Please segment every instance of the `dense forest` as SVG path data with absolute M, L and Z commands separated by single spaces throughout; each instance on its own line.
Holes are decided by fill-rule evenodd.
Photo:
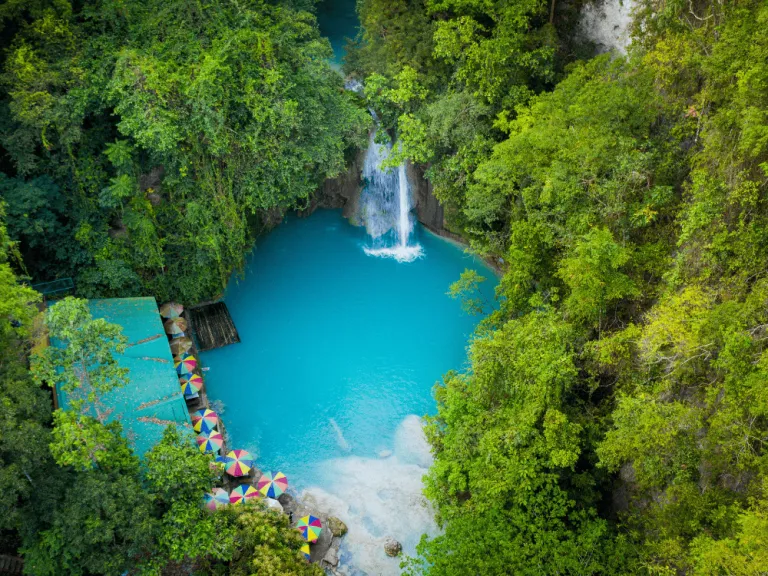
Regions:
M 579 1 L 503 0 L 357 0 L 362 32 L 349 43 L 344 73 L 364 82 L 364 96 L 343 89 L 344 79 L 329 66 L 330 46 L 317 30 L 313 0 L 183 2 L 179 0 L 9 0 L 0 7 L 0 317 L 0 381 L 0 553 L 24 556 L 28 574 L 310 574 L 316 569 L 297 557 L 299 541 L 286 522 L 253 507 L 207 515 L 197 497 L 215 474 L 205 457 L 171 433 L 143 460 L 136 458 L 116 427 L 89 413 L 53 413 L 49 392 L 38 384 L 53 368 L 31 351 L 39 316 L 30 283 L 72 277 L 81 297 L 149 295 L 192 303 L 219 295 L 256 240 L 284 211 L 305 208 L 323 181 L 342 172 L 372 125 L 368 107 L 400 145 L 390 162 L 408 160 L 421 167 L 446 211 L 446 227 L 502 269 L 495 306 L 488 306 L 474 292 L 482 277 L 467 271 L 449 291 L 483 319 L 469 347 L 469 370 L 447 374 L 435 390 L 438 412 L 427 421 L 427 434 L 435 459 L 424 485 L 443 531 L 403 562 L 405 573 L 436 576 L 530 574 L 768 575 L 768 4 L 763 0 L 636 0 L 629 52 L 600 54 L 576 32 Z M 47 318 L 50 331 L 77 329 L 119 349 L 120 339 L 73 300 Z M 121 374 L 104 375 L 105 386 L 118 385 Z
M 402 142 L 401 155 L 426 166 L 437 197 L 447 208 L 449 228 L 465 237 L 474 249 L 504 264 L 498 293 L 500 308 L 488 317 L 470 349 L 471 371 L 448 374 L 436 391 L 439 413 L 429 421 L 428 434 L 436 458 L 425 487 L 445 530 L 441 536 L 421 543 L 420 556 L 408 565 L 411 574 L 768 574 L 768 277 L 768 5 L 763 1 L 728 2 L 639 0 L 635 8 L 633 45 L 626 57 L 615 54 L 586 59 L 568 35 L 574 28 L 567 8 L 541 1 L 365 0 L 359 4 L 364 32 L 352 48 L 349 70 L 366 78 L 366 95 Z M 468 273 L 453 289 L 473 310 L 480 307 L 471 290 L 480 279 Z

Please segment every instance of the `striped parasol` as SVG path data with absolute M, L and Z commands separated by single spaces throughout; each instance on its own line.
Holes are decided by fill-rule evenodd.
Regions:
M 192 354 L 184 353 L 179 356 L 175 358 L 175 364 L 176 370 L 179 376 L 182 376 L 186 374 L 191 374 L 197 366 L 198 363 L 196 358 Z
M 210 409 L 205 408 L 192 413 L 192 420 L 194 430 L 200 433 L 205 432 L 209 432 L 215 429 L 218 423 L 218 415 Z
M 179 378 L 182 393 L 186 396 L 192 396 L 201 390 L 203 386 L 203 381 L 202 377 L 196 374 L 185 374 Z
M 229 474 L 235 477 L 238 477 L 247 475 L 255 464 L 254 460 L 251 454 L 244 450 L 237 449 L 229 452 L 226 456 L 228 461 L 225 465 L 225 471 Z
M 315 543 L 319 537 L 322 531 L 322 524 L 319 518 L 311 515 L 308 515 L 301 518 L 297 523 L 297 527 L 306 541 Z
M 243 484 L 236 487 L 230 494 L 230 504 L 236 504 L 245 503 L 259 497 L 259 493 L 252 485 Z
M 206 493 L 204 497 L 204 507 L 210 510 L 215 510 L 229 504 L 229 496 L 226 491 L 221 488 L 214 488 L 211 493 Z
M 277 498 L 284 493 L 288 486 L 288 479 L 283 473 L 279 472 L 273 473 L 267 472 L 262 475 L 257 484 L 257 487 L 259 491 L 263 496 L 271 498 Z
M 224 441 L 223 436 L 218 431 L 214 430 L 207 433 L 203 433 L 197 436 L 196 440 L 201 452 L 206 453 L 214 453 L 222 448 Z
M 309 543 L 306 543 L 301 546 L 300 551 L 303 555 L 305 559 L 309 561 L 311 552 Z
M 169 302 L 162 305 L 159 310 L 162 317 L 168 319 L 179 318 L 183 312 L 184 308 L 181 304 Z

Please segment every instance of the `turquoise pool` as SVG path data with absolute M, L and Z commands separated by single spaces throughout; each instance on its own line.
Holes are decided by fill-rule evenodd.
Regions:
M 430 512 L 420 496 L 420 480 L 431 460 L 417 418 L 436 411 L 431 389 L 445 371 L 462 368 L 466 361 L 466 345 L 478 319 L 464 314 L 459 303 L 445 295 L 449 286 L 465 268 L 481 269 L 491 294 L 495 278 L 488 268 L 456 247 L 417 228 L 415 238 L 424 249 L 424 257 L 408 264 L 369 256 L 363 251 L 369 240 L 364 229 L 352 226 L 336 211 L 319 211 L 307 219 L 290 218 L 261 241 L 249 260 L 244 278 L 229 285 L 225 298 L 242 343 L 201 354 L 209 397 L 223 405 L 223 417 L 233 448 L 244 448 L 256 455 L 260 468 L 286 473 L 293 489 L 351 524 L 345 560 L 369 573 L 386 573 L 393 564 L 371 564 L 368 553 L 379 562 L 381 537 L 394 536 L 412 551 L 422 531 L 434 531 Z

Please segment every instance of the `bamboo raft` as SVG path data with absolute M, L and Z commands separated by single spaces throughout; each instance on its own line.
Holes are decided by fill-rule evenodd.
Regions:
M 239 335 L 226 306 L 225 302 L 217 302 L 188 309 L 188 313 L 198 350 L 205 351 L 241 342 Z

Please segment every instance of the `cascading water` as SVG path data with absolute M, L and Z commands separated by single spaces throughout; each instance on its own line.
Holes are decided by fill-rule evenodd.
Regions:
M 386 160 L 391 150 L 391 145 L 381 145 L 375 142 L 375 132 L 371 137 L 365 159 L 363 171 L 365 186 L 362 196 L 362 217 L 368 233 L 371 237 L 373 245 L 364 249 L 368 255 L 393 258 L 400 262 L 411 262 L 422 255 L 422 247 L 417 243 L 411 243 L 410 239 L 413 228 L 410 193 L 404 164 L 400 164 L 396 170 L 382 170 L 382 162 Z

